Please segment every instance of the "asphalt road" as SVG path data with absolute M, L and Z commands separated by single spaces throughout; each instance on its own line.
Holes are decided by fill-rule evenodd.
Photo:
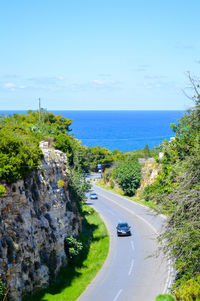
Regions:
M 162 227 L 164 223 L 164 218 L 159 215 L 155 215 L 150 209 L 114 194 L 94 185 L 94 190 L 98 195 L 98 200 L 88 200 L 88 202 L 99 213 L 106 224 L 110 237 L 110 252 L 104 265 L 93 281 L 89 285 L 85 291 L 78 299 L 78 301 L 153 301 L 158 294 L 166 293 L 172 278 L 172 271 L 170 263 L 162 254 L 155 256 L 158 249 L 158 245 L 156 239 L 157 235 L 162 231 Z M 116 227 L 117 223 L 123 221 L 128 222 L 131 227 L 132 236 L 127 237 L 118 237 L 116 233 Z

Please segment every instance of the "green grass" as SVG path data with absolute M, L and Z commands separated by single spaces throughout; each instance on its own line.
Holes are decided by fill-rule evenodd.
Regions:
M 129 199 L 133 201 L 146 206 L 150 208 L 156 210 L 154 211 L 158 211 L 158 206 L 152 201 L 145 201 L 145 200 L 135 196 L 130 197 L 126 195 L 125 194 L 119 187 L 116 187 L 112 188 L 104 183 L 105 182 L 96 181 L 95 184 L 100 187 L 112 192 Z
M 171 296 L 167 294 L 163 294 L 165 295 L 160 295 L 156 297 L 154 301 L 175 301 L 175 299 Z
M 41 301 L 39 300 L 48 301 L 72 301 L 76 300 L 95 276 L 99 270 L 102 266 L 108 254 L 109 248 L 109 238 L 106 227 L 103 222 L 100 218 L 98 214 L 90 207 L 86 205 L 83 205 L 83 216 L 84 214 L 83 227 L 82 232 L 80 237 L 84 247 L 80 255 L 74 261 L 72 265 L 69 265 L 61 270 L 56 279 L 54 283 L 46 289 L 43 290 L 32 296 L 22 299 L 25 301 Z

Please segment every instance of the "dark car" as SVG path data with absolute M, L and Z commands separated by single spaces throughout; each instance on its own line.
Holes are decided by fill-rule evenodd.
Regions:
M 117 230 L 117 235 L 120 236 L 130 236 L 131 234 L 130 228 L 132 228 L 127 224 L 129 223 L 124 222 L 122 223 L 118 223 L 117 228 L 116 226 Z
M 90 195 L 90 199 L 98 199 L 98 197 L 96 193 L 95 192 L 91 192 Z

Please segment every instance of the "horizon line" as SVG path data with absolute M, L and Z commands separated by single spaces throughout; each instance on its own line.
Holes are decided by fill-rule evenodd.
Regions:
M 82 112 L 87 111 L 187 111 L 187 109 L 148 109 L 144 110 L 140 109 L 83 109 L 85 110 L 77 109 L 47 109 L 47 113 L 48 112 L 53 111 L 84 111 Z M 38 109 L 6 109 L 0 109 L 0 113 L 2 111 L 37 111 Z M 42 109 L 44 109 L 46 110 L 45 108 Z

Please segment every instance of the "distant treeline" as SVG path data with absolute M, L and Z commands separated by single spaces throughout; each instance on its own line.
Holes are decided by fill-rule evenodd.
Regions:
M 70 126 L 73 120 L 67 119 L 60 115 L 57 116 L 44 110 L 39 113 L 39 112 L 28 111 L 27 114 L 16 114 L 0 117 L 0 181 L 6 181 L 7 183 L 11 183 L 28 176 L 40 164 L 40 160 L 42 156 L 42 152 L 39 148 L 39 141 L 43 140 L 48 141 L 50 145 L 66 153 L 67 155 L 70 166 L 81 172 L 87 173 L 93 171 L 97 171 L 97 165 L 101 164 L 103 170 L 110 167 L 116 162 L 128 160 L 132 158 L 147 158 L 153 156 L 153 151 L 149 150 L 147 144 L 143 150 L 138 150 L 128 153 L 123 153 L 117 150 L 111 151 L 109 149 L 100 147 L 101 146 L 89 147 L 83 146 L 70 132 Z

